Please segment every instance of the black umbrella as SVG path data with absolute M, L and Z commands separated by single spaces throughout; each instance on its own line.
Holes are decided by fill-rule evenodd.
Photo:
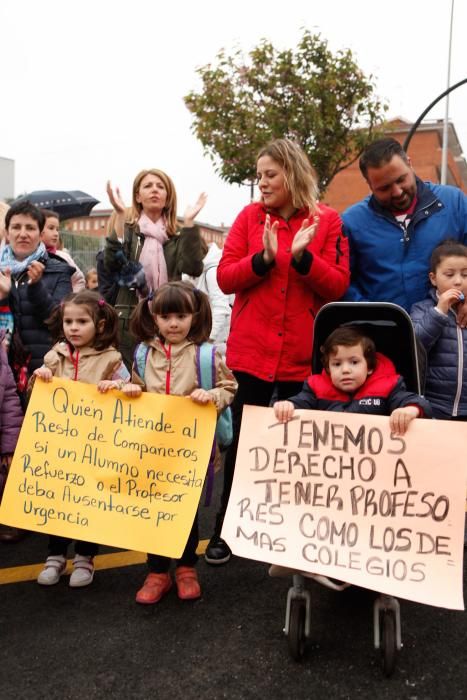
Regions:
M 81 191 L 61 191 L 45 190 L 43 191 L 34 191 L 15 200 L 14 204 L 27 200 L 42 209 L 49 209 L 54 211 L 59 214 L 62 220 L 89 215 L 92 209 L 100 201 Z

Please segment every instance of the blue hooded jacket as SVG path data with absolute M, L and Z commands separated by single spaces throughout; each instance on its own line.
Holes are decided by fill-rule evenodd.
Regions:
M 412 306 L 411 315 L 416 334 L 427 351 L 428 362 L 425 389 L 425 396 L 432 405 L 434 417 L 448 419 L 454 416 L 467 416 L 467 329 L 462 329 L 457 325 L 455 312 L 451 309 L 447 315 L 442 314 L 434 309 L 438 302 L 436 290 L 431 289 L 428 298 Z
M 383 208 L 372 195 L 346 210 L 343 215 L 344 231 L 349 238 L 351 274 L 351 283 L 344 299 L 350 301 L 381 301 L 397 303 L 409 312 L 413 304 L 426 298 L 430 287 L 428 275 L 431 253 L 435 247 L 448 237 L 467 245 L 467 196 L 458 188 L 425 183 L 417 178 L 417 204 L 404 237 L 404 228 L 387 209 Z

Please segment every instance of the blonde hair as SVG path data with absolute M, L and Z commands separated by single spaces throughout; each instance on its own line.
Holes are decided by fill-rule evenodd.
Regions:
M 284 176 L 287 188 L 290 194 L 293 206 L 297 209 L 305 207 L 309 209 L 311 214 L 315 213 L 317 207 L 318 189 L 316 173 L 303 149 L 296 143 L 288 139 L 276 139 L 262 148 L 257 155 L 257 161 L 264 156 L 270 156 L 284 171 Z
M 115 210 L 113 210 L 107 222 L 106 229 L 106 236 L 110 236 L 115 230 L 115 226 L 117 218 L 120 214 Z M 129 223 L 134 224 L 140 218 L 136 215 L 136 219 L 132 219 L 133 208 L 128 206 L 125 210 L 125 223 Z
M 167 234 L 171 236 L 175 235 L 177 230 L 177 203 L 176 192 L 174 184 L 170 177 L 162 171 L 157 169 L 141 170 L 134 179 L 132 190 L 132 205 L 127 222 L 131 225 L 136 224 L 142 211 L 141 204 L 136 201 L 136 197 L 139 191 L 142 180 L 148 175 L 153 175 L 158 177 L 163 183 L 167 192 L 167 198 L 163 213 L 166 220 Z

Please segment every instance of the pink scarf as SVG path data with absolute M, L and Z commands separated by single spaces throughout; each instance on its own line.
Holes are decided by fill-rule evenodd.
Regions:
M 163 249 L 163 245 L 168 239 L 166 228 L 165 219 L 161 216 L 155 224 L 146 214 L 142 213 L 138 221 L 139 229 L 144 236 L 144 243 L 139 260 L 143 267 L 149 291 L 154 291 L 160 286 L 168 281 L 167 267 Z

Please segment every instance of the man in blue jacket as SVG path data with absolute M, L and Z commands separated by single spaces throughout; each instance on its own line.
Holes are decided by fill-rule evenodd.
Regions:
M 343 214 L 344 230 L 349 237 L 351 261 L 351 284 L 344 298 L 349 301 L 384 301 L 396 303 L 410 311 L 411 305 L 426 298 L 430 286 L 428 274 L 430 257 L 434 248 L 449 237 L 467 245 L 467 197 L 460 189 L 421 181 L 415 174 L 409 158 L 398 141 L 392 138 L 385 138 L 368 145 L 359 159 L 360 168 L 373 194 L 348 209 Z M 467 300 L 462 315 L 467 319 Z

